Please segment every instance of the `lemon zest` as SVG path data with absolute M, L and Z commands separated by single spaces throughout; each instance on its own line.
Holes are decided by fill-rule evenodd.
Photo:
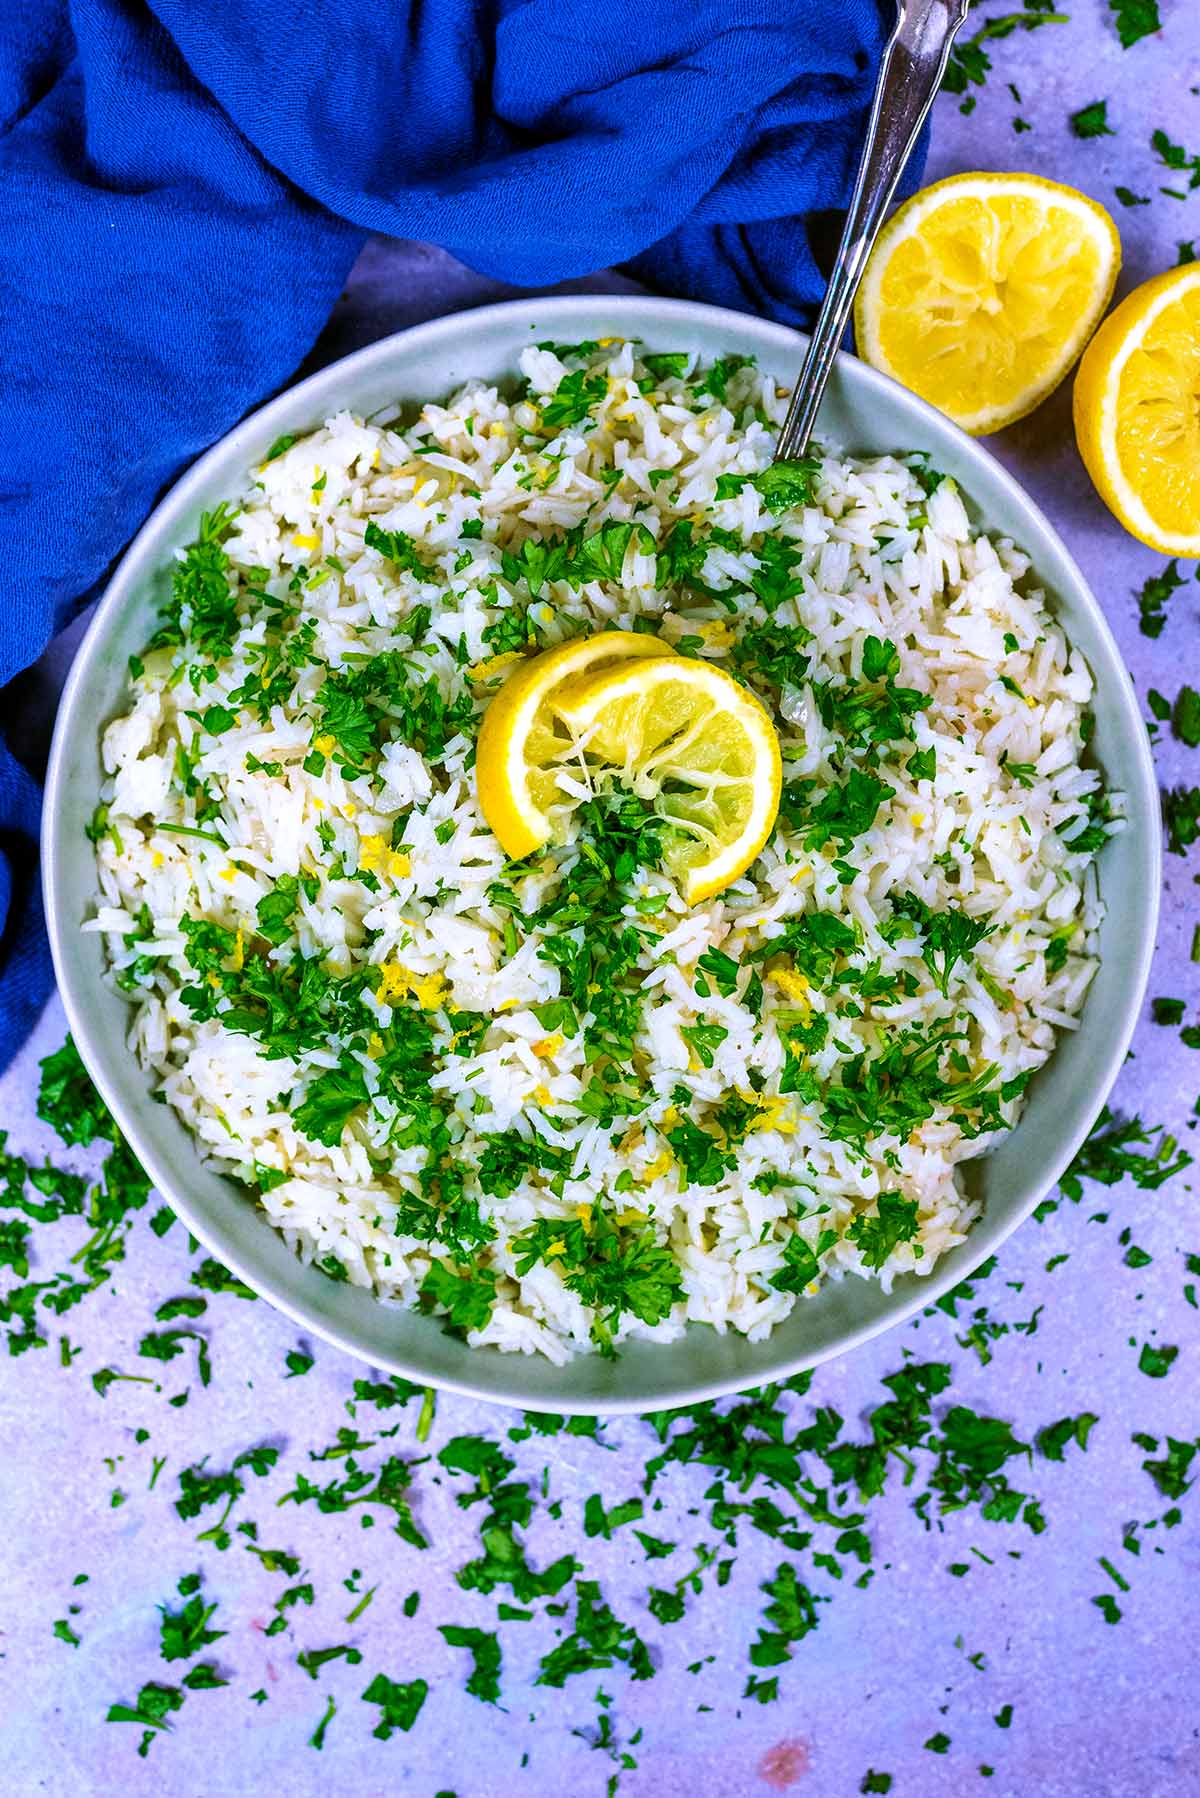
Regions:
M 468 677 L 473 681 L 489 679 L 502 668 L 524 659 L 520 651 L 509 651 L 484 660 L 471 666 L 466 670 Z
M 411 995 L 422 1010 L 435 1010 L 440 1007 L 449 988 L 445 976 L 438 972 L 423 975 L 415 973 L 399 962 L 392 961 L 380 964 L 380 983 L 376 990 L 377 1003 L 391 1005 L 394 999 Z
M 733 641 L 734 633 L 729 623 L 723 620 L 708 620 L 697 625 L 697 632 L 708 647 L 726 647 Z
M 759 1108 L 759 1115 L 752 1127 L 758 1131 L 772 1131 L 787 1135 L 794 1134 L 797 1127 L 795 1120 L 790 1114 L 790 1099 L 786 1094 L 771 1095 L 755 1095 Z
M 638 1179 L 644 1184 L 649 1184 L 669 1171 L 674 1164 L 674 1157 L 670 1150 L 664 1148 L 656 1157 L 644 1166 L 638 1175 Z
M 791 968 L 780 967 L 772 970 L 768 978 L 788 997 L 800 1000 L 806 1000 L 810 982 L 805 975 Z

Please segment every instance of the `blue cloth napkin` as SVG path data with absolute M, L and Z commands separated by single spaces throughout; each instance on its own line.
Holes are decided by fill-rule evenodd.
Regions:
M 804 227 L 809 214 L 846 203 L 884 34 L 878 0 L 485 0 L 152 0 L 23 0 L 0 19 L 0 684 L 29 663 L 103 575 L 166 484 L 199 452 L 286 380 L 317 336 L 368 233 L 435 241 L 482 273 L 534 288 L 622 262 L 651 287 L 801 322 L 822 291 Z M 0 1068 L 20 1045 L 52 980 L 36 900 L 36 791 L 0 740 Z

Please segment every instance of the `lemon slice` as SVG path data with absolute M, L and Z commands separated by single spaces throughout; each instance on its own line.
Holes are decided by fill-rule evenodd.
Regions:
M 592 764 L 609 768 L 676 827 L 665 860 L 690 905 L 712 897 L 741 875 L 764 847 L 775 821 L 781 793 L 781 756 L 774 726 L 760 702 L 722 670 L 700 661 L 668 655 L 582 676 L 559 688 L 550 703 Z
M 936 183 L 909 199 L 885 226 L 870 257 L 854 309 L 858 354 L 934 405 L 972 435 L 996 431 L 1030 412 L 1061 382 L 1095 330 L 1110 299 L 1121 259 L 1118 231 L 1106 211 L 1079 191 L 1032 175 L 966 173 Z
M 1200 557 L 1200 264 L 1187 264 L 1147 281 L 1128 295 L 1103 324 L 1083 357 L 1074 387 L 1075 432 L 1081 456 L 1100 495 L 1126 529 L 1153 548 L 1173 556 Z
M 655 637 L 632 632 L 611 631 L 571 640 L 523 662 L 496 693 L 485 712 L 477 741 L 476 762 L 477 797 L 484 817 L 510 859 L 522 858 L 548 842 L 554 832 L 550 808 L 563 800 L 556 773 L 564 758 L 577 759 L 572 739 L 558 721 L 548 701 L 560 684 L 626 660 L 667 656 L 669 648 Z

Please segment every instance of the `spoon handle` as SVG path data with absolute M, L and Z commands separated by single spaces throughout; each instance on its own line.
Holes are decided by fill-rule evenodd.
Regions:
M 776 461 L 796 459 L 804 455 L 868 257 L 905 166 L 940 85 L 955 34 L 965 19 L 970 0 L 898 0 L 898 21 L 882 58 L 864 145 L 836 261 L 775 451 Z

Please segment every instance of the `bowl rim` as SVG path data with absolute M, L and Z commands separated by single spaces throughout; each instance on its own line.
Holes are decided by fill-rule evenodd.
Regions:
M 243 1263 L 161 1154 L 143 1141 L 136 1115 L 107 1076 L 111 1044 L 88 1014 L 88 981 L 77 977 L 67 943 L 78 931 L 59 899 L 60 869 L 70 848 L 60 823 L 69 745 L 80 728 L 96 729 L 85 708 L 89 676 L 132 579 L 145 581 L 137 566 L 164 510 L 179 511 L 205 486 L 210 471 L 252 438 L 273 439 L 275 424 L 288 428 L 307 402 L 333 411 L 339 384 L 389 362 L 398 347 L 435 346 L 475 327 L 511 321 L 513 352 L 527 342 L 531 313 L 549 334 L 603 307 L 620 331 L 622 315 L 644 314 L 755 335 L 792 356 L 801 354 L 807 339 L 789 326 L 719 306 L 649 294 L 581 294 L 524 297 L 444 314 L 389 334 L 315 371 L 245 415 L 167 487 L 110 571 L 60 696 L 46 774 L 41 840 L 42 887 L 51 955 L 68 1026 L 85 1067 L 159 1193 L 199 1242 L 294 1323 L 359 1360 L 422 1385 L 536 1412 L 609 1416 L 689 1406 L 749 1389 L 741 1376 L 695 1380 L 647 1398 L 547 1396 L 524 1388 L 520 1375 L 529 1356 L 493 1350 L 511 1369 L 512 1380 L 487 1383 L 429 1372 L 405 1352 L 382 1356 L 302 1297 Z M 1051 545 L 1107 652 L 1121 691 L 1124 733 L 1132 746 L 1138 779 L 1122 788 L 1131 804 L 1159 806 L 1156 772 L 1132 682 L 1100 603 L 1058 531 L 1019 482 L 991 452 L 911 391 L 843 350 L 836 359 L 839 378 L 907 413 L 916 443 L 931 425 L 935 436 L 949 433 L 961 458 L 986 470 L 987 478 Z M 1089 1132 L 1088 1124 L 1063 1135 L 1034 1189 L 989 1233 L 979 1218 L 954 1257 L 948 1256 L 882 1313 L 805 1352 L 781 1355 L 777 1363 L 754 1374 L 753 1381 L 784 1380 L 844 1354 L 914 1317 L 971 1274 L 1023 1223 L 1060 1178 Z M 1137 1021 L 1154 951 L 1162 880 L 1161 832 L 1149 835 L 1143 868 L 1145 905 L 1131 930 L 1136 953 L 1127 962 L 1121 1026 L 1098 1051 L 1091 1081 L 1098 1115 L 1123 1064 Z M 363 1302 L 382 1303 L 363 1288 Z M 625 335 L 639 335 L 633 318 Z

